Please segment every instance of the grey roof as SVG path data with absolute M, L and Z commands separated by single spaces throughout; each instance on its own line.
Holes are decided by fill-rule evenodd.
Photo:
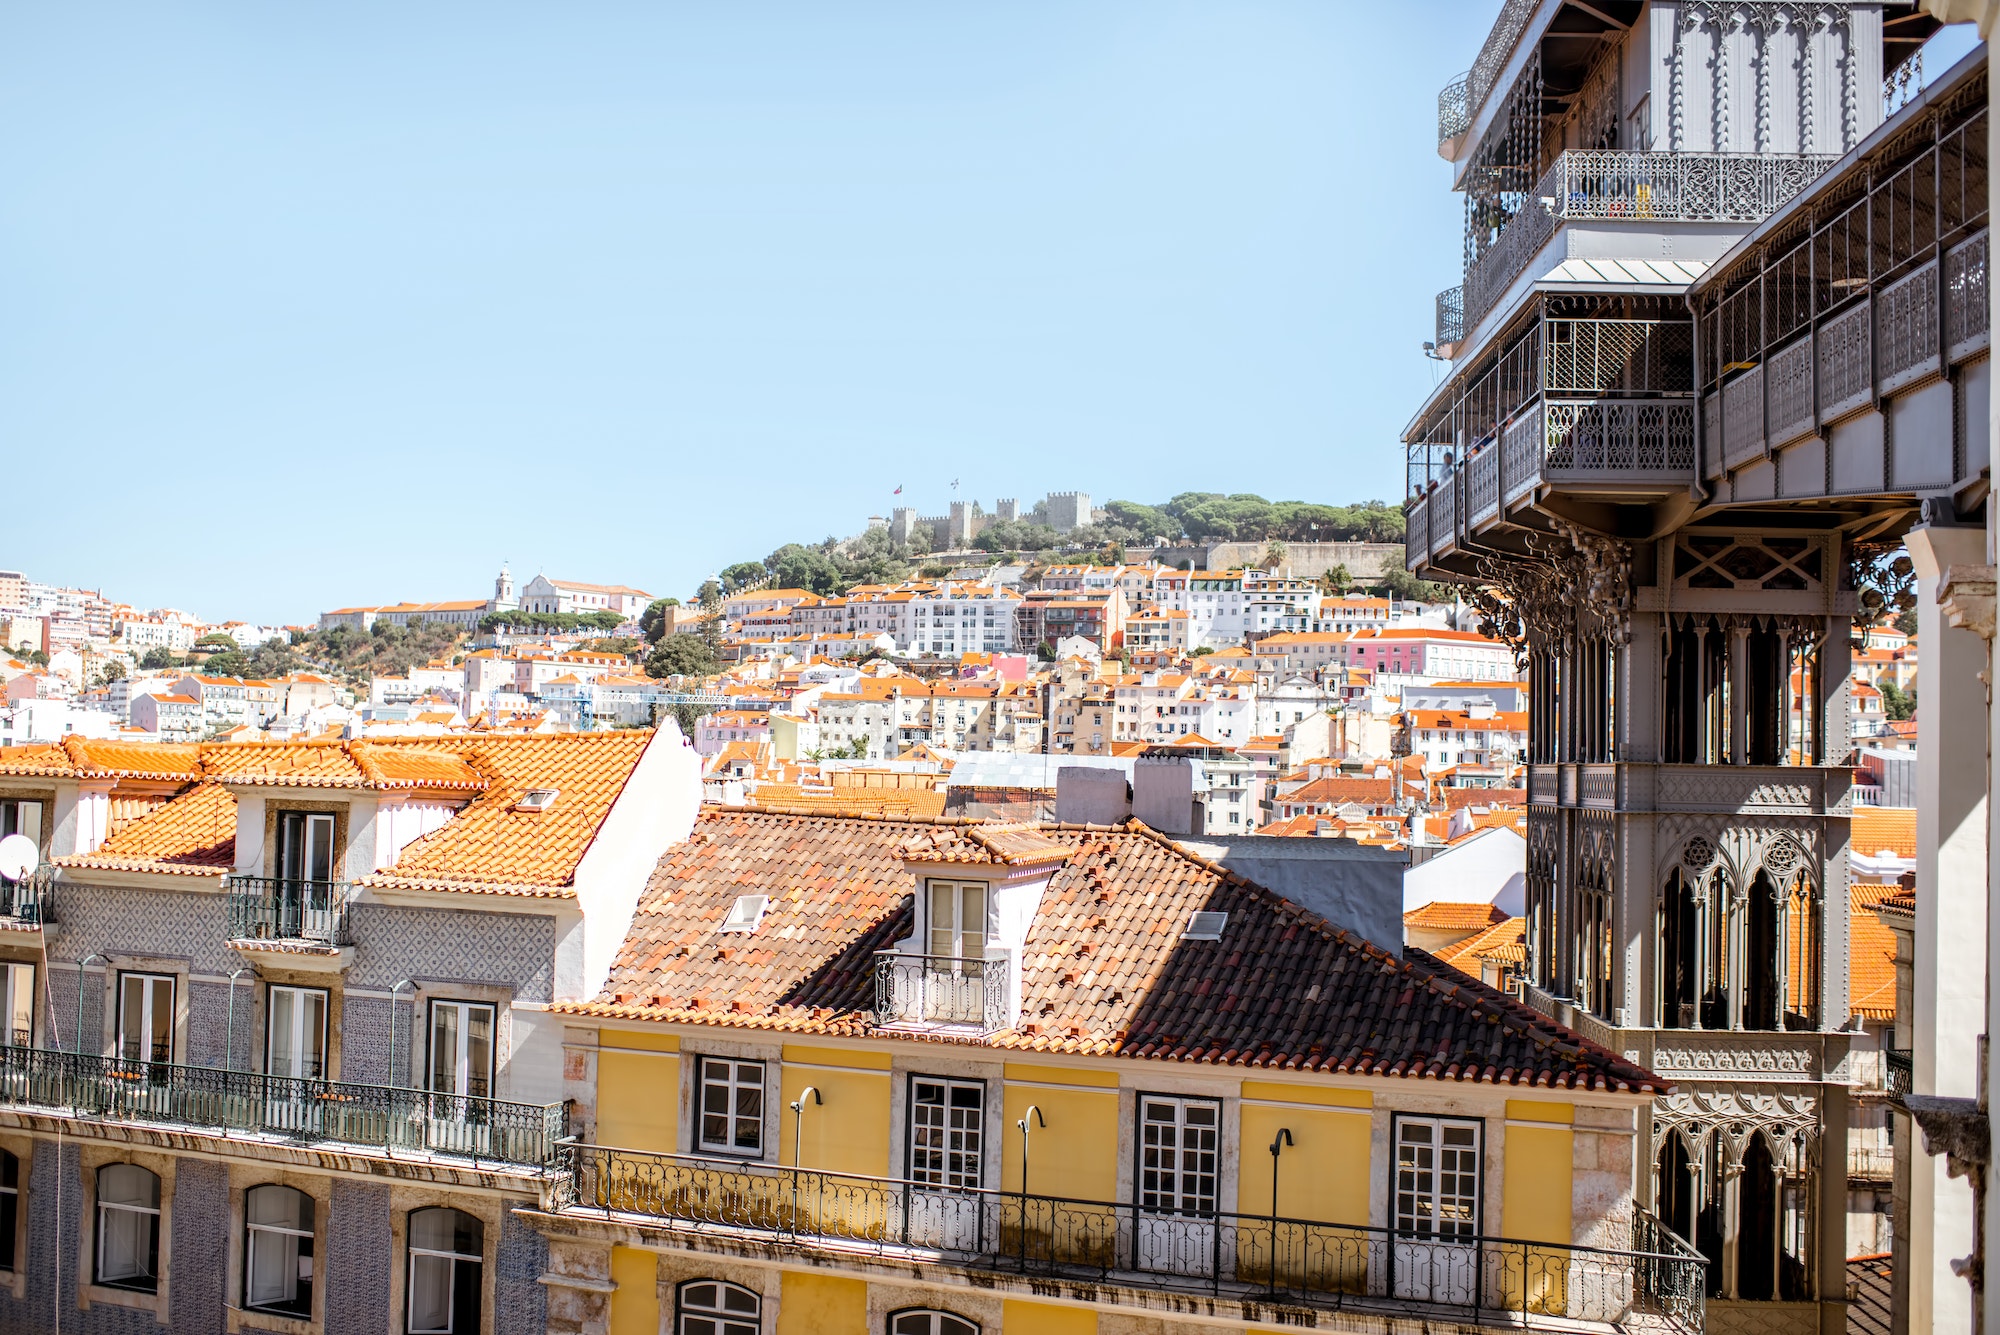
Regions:
M 1133 771 L 1133 758 L 1021 754 L 990 752 L 962 753 L 948 777 L 946 787 L 1014 788 L 1056 791 L 1058 770 L 1068 767 L 1093 767 L 1121 770 L 1130 781 Z

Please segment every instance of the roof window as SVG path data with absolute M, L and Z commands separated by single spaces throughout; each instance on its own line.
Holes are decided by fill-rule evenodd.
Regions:
M 541 812 L 551 807 L 559 795 L 559 790 L 550 788 L 528 789 L 515 804 L 515 810 L 530 812 Z
M 1198 940 L 1219 941 L 1226 926 L 1228 916 L 1227 912 L 1209 911 L 1196 911 L 1191 916 L 1187 926 L 1182 935 L 1183 940 Z
M 754 933 L 768 905 L 769 897 L 765 895 L 744 895 L 737 898 L 725 920 L 718 930 L 725 933 Z

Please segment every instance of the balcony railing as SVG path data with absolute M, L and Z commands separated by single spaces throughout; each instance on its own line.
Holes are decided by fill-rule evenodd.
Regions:
M 1536 1326 L 1549 1318 L 1599 1324 L 1641 1323 L 1689 1333 L 1703 1329 L 1705 1259 L 1648 1215 L 1634 1220 L 1628 1251 L 1479 1236 L 1413 1232 L 1212 1210 L 1176 1209 L 941 1186 L 929 1183 L 572 1144 L 563 1147 L 557 1208 L 655 1220 L 710 1235 L 820 1245 L 832 1250 L 942 1260 L 996 1273 L 1136 1285 L 1237 1299 L 1282 1301 L 1324 1311 L 1417 1308 L 1476 1319 L 1489 1313 Z
M 1894 1177 L 1894 1147 L 1890 1144 L 1877 1142 L 1866 1144 L 1850 1144 L 1847 1148 L 1847 1176 L 1849 1180 L 1888 1181 Z
M 29 873 L 19 881 L 10 881 L 0 878 L 0 919 L 8 919 L 23 926 L 53 923 L 56 869 L 52 867 L 41 867 Z
M 969 1027 L 986 1034 L 1010 1028 L 1015 1023 L 1007 1005 L 1009 970 L 1006 957 L 978 959 L 913 955 L 890 951 L 876 954 L 876 1016 L 882 1025 Z
M 233 875 L 227 881 L 227 909 L 231 940 L 295 941 L 327 946 L 345 946 L 353 944 L 349 929 L 348 913 L 351 887 L 343 882 Z
M 1685 153 L 1626 150 L 1570 150 L 1559 155 L 1521 208 L 1467 272 L 1465 282 L 1466 328 L 1473 329 L 1564 221 L 1627 220 L 1674 222 L 1759 222 L 1801 192 L 1835 160 L 1832 156 Z
M 206 1131 L 419 1152 L 533 1168 L 545 1168 L 567 1131 L 567 1104 L 535 1105 L 418 1090 L 312 1080 L 21 1047 L 0 1048 L 0 1105 L 49 1109 L 92 1121 L 155 1123 Z
M 1470 72 L 1459 76 L 1446 85 L 1438 94 L 1438 144 L 1442 146 L 1464 134 L 1470 125 L 1471 108 L 1469 102 Z
M 1538 6 L 1540 0 L 1506 0 L 1502 10 L 1469 71 L 1461 80 L 1466 84 L 1465 103 L 1467 128 L 1482 107 L 1512 55 L 1529 20 Z
M 1464 336 L 1464 287 L 1460 285 L 1441 292 L 1436 297 L 1435 337 L 1438 354 L 1449 359 Z
M 1913 1091 L 1913 1065 L 1911 1050 L 1890 1048 L 1884 1050 L 1887 1088 L 1892 1095 L 1907 1095 Z

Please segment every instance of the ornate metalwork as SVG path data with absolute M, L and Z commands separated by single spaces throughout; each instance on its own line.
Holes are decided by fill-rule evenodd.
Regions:
M 1935 260 L 1884 289 L 1877 299 L 1878 376 L 1883 394 L 1938 370 L 1939 325 L 1937 301 L 1938 267 Z
M 1468 73 L 1462 77 L 1467 125 L 1475 118 L 1515 49 L 1522 32 L 1538 6 L 1538 0 L 1507 0 L 1502 10 Z M 1442 114 L 1444 99 L 1441 94 L 1440 102 L 1441 114 L 1440 139 L 1450 137 L 1443 133 Z
M 1547 440 L 1542 472 L 1619 472 L 1664 473 L 1691 471 L 1693 464 L 1693 405 L 1691 401 L 1595 399 L 1582 401 L 1551 400 L 1545 404 Z
M 536 1105 L 410 1089 L 341 1083 L 21 1047 L 0 1047 L 0 1106 L 40 1108 L 91 1121 L 160 1123 L 224 1135 L 231 1132 L 466 1157 L 539 1169 L 546 1165 L 567 1130 L 567 1103 Z
M 1885 119 L 1913 100 L 1924 84 L 1922 52 L 1920 47 L 1885 77 L 1882 92 L 1882 110 Z
M 1812 430 L 1815 422 L 1813 395 L 1813 341 L 1808 335 L 1771 356 L 1768 364 L 1769 423 L 1768 438 L 1773 445 L 1781 445 Z
M 1915 610 L 1917 600 L 1915 567 L 1899 539 L 1850 542 L 1848 553 L 1848 586 L 1857 589 L 1861 612 L 1871 620 L 1889 610 L 1899 613 Z
M 1501 451 L 1496 447 L 1489 447 L 1472 456 L 1466 464 L 1467 505 L 1468 523 L 1476 524 L 1497 515 L 1499 504 L 1499 466 Z
M 1462 284 L 1437 293 L 1436 300 L 1435 340 L 1441 356 L 1450 357 L 1451 350 L 1464 339 L 1464 289 Z
M 1010 1028 L 1016 1022 L 1007 1005 L 1009 968 L 1007 958 L 966 959 L 885 951 L 875 955 L 876 1006 L 877 1023 L 885 1025 L 961 1027 L 988 1034 Z
M 19 881 L 0 880 L 0 917 L 22 926 L 49 924 L 55 922 L 54 907 L 57 870 L 54 866 L 42 866 L 30 872 Z
M 1715 862 L 1718 853 L 1715 846 L 1707 837 L 1696 836 L 1691 838 L 1683 845 L 1680 859 L 1681 865 L 1690 871 L 1698 873 L 1704 871 Z
M 1817 336 L 1819 392 L 1819 410 L 1823 421 L 1871 404 L 1873 393 L 1871 308 L 1865 302 L 1822 325 Z
M 1601 536 L 1558 518 L 1554 524 L 1568 539 L 1577 559 L 1573 578 L 1566 582 L 1560 592 L 1565 603 L 1595 618 L 1612 644 L 1623 645 L 1629 641 L 1632 598 L 1630 544 Z
M 1529 492 L 1541 474 L 1540 464 L 1545 442 L 1546 427 L 1540 410 L 1520 414 L 1506 425 L 1502 433 L 1504 501 L 1510 505 Z
M 347 920 L 352 887 L 343 882 L 233 875 L 226 880 L 228 928 L 232 940 L 271 940 L 308 942 L 333 947 L 354 944 Z
M 1945 261 L 1945 335 L 1948 356 L 1955 362 L 1982 350 L 1990 343 L 1990 300 L 1988 270 L 1989 232 L 1982 233 L 1949 251 Z
M 1470 72 L 1455 78 L 1441 90 L 1438 96 L 1438 141 L 1440 145 L 1465 133 L 1471 122 L 1471 110 L 1469 94 Z
M 1711 1141 L 1720 1140 L 1725 1168 L 1740 1165 L 1753 1137 L 1763 1137 L 1775 1163 L 1803 1172 L 1821 1133 L 1821 1104 L 1816 1094 L 1800 1091 L 1685 1085 L 1656 1100 L 1653 1111 L 1653 1157 L 1656 1163 L 1668 1135 L 1679 1137 L 1691 1160 L 1701 1160 Z
M 1723 387 L 1723 421 L 1722 454 L 1725 467 L 1733 467 L 1762 452 L 1764 444 L 1763 366 L 1750 369 Z
M 1406 506 L 1405 563 L 1407 568 L 1414 570 L 1429 556 L 1429 542 L 1427 528 L 1427 502 L 1419 496 L 1409 501 Z
M 1704 1260 L 1692 1247 L 1641 1213 L 1624 1239 L 1647 1247 L 1640 1251 L 1329 1223 L 1215 1210 L 1150 1208 L 1138 1204 L 1058 1197 L 576 1144 L 567 1146 L 553 1204 L 560 1210 L 653 1222 L 692 1232 L 723 1230 L 818 1242 L 921 1262 L 944 1261 L 981 1270 L 1095 1282 L 1142 1275 L 1147 1287 L 1247 1300 L 1275 1300 L 1320 1311 L 1367 1310 L 1385 1300 L 1463 1316 L 1510 1313 L 1523 1327 L 1551 1318 L 1664 1328 L 1696 1335 L 1701 1329 Z

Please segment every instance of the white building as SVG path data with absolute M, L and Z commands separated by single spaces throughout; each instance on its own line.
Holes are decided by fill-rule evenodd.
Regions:
M 641 589 L 620 585 L 604 585 L 553 579 L 539 573 L 521 590 L 520 609 L 525 612 L 554 614 L 611 611 L 628 620 L 636 620 L 654 598 Z

